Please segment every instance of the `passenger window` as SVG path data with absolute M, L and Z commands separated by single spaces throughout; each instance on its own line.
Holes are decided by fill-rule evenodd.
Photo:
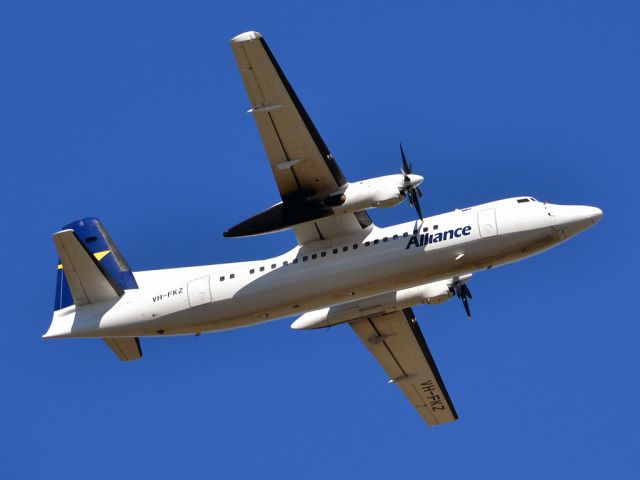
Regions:
M 306 262 L 308 260 L 308 256 L 303 256 L 303 262 Z
M 354 250 L 357 249 L 358 249 L 359 245 L 357 244 L 353 244 L 352 247 Z
M 387 242 L 388 241 L 388 237 L 384 237 L 383 240 L 383 242 Z
M 428 231 L 428 227 L 424 227 L 422 230 L 423 232 L 427 232 Z
M 403 235 L 403 237 L 408 237 L 408 232 L 404 232 Z
M 366 241 L 364 245 L 366 246 L 364 247 L 366 247 L 370 246 L 371 242 L 370 241 Z
M 292 262 L 293 264 L 297 264 L 298 263 L 298 259 L 296 256 Z
M 254 274 L 255 273 L 255 269 L 250 269 L 250 274 Z
M 379 243 L 379 239 L 375 239 L 373 243 L 375 244 L 373 245 L 377 245 Z
M 315 254 L 312 254 L 312 259 L 316 259 L 317 258 L 317 254 L 313 253 Z
M 283 267 L 284 266 L 288 265 L 288 261 L 284 261 L 283 263 Z
M 259 272 L 263 272 L 265 269 L 264 265 L 263 267 L 262 265 L 259 270 L 261 271 Z
M 273 269 L 277 268 L 276 267 L 276 264 L 272 264 L 271 267 Z
M 223 276 L 221 276 L 220 279 L 221 282 L 225 280 L 225 277 Z
M 236 278 L 235 277 L 235 274 L 230 274 L 229 278 L 232 279 Z
M 333 249 L 332 253 L 335 254 L 339 253 L 338 252 L 338 249 L 336 248 L 334 249 Z
M 348 251 L 348 246 L 345 246 L 341 249 L 345 252 Z
M 393 237 L 394 240 L 398 239 L 400 237 L 396 234 L 394 234 Z
M 438 225 L 434 225 L 433 228 L 435 230 L 439 229 L 438 228 Z
M 322 257 L 326 257 L 326 251 L 322 251 L 320 255 Z

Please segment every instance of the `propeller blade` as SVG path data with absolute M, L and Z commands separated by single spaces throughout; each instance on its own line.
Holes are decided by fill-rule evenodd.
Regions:
M 412 162 L 407 162 L 406 156 L 401 142 L 399 142 L 402 160 L 402 167 L 401 171 L 404 176 L 405 185 L 401 189 L 401 193 L 409 198 L 410 205 L 415 208 L 421 221 L 425 220 L 424 219 L 419 202 L 419 198 L 423 196 L 422 192 L 418 187 L 411 184 L 411 180 L 409 176 L 412 174 Z
M 415 190 L 412 190 L 411 195 L 413 202 L 412 202 L 416 210 L 421 221 L 423 221 L 423 217 L 420 205 L 418 200 L 418 196 Z
M 468 299 L 472 298 L 471 293 L 469 289 L 466 284 L 462 284 L 457 276 L 456 276 L 450 288 L 452 292 L 459 298 L 460 298 L 463 303 L 464 308 L 468 318 L 470 319 L 472 318 L 469 304 Z
M 463 295 L 462 298 L 463 305 L 465 309 L 465 311 L 469 319 L 471 319 L 472 318 L 468 302 L 467 297 Z
M 411 166 L 407 162 L 405 154 L 401 143 L 400 142 L 400 147 L 403 165 L 403 174 L 406 176 L 412 173 Z

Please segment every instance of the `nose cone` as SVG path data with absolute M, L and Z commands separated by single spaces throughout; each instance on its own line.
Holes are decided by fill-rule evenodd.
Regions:
M 598 222 L 602 218 L 603 214 L 602 210 L 596 207 L 588 206 L 573 206 L 569 215 L 572 219 L 572 223 L 587 224 L 585 225 L 590 226 Z
M 564 206 L 556 212 L 559 214 L 556 216 L 558 223 L 556 228 L 568 236 L 573 236 L 583 231 L 599 222 L 603 215 L 602 210 L 596 207 L 588 206 Z
M 586 207 L 588 210 L 588 217 L 593 223 L 594 224 L 600 221 L 603 215 L 603 211 L 600 209 L 596 207 Z

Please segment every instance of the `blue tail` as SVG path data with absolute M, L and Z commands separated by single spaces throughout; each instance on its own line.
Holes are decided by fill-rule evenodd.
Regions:
M 139 288 L 130 268 L 106 230 L 102 224 L 97 218 L 90 217 L 76 221 L 64 226 L 62 230 L 72 229 L 78 239 L 89 253 L 94 256 L 101 270 L 124 290 Z M 60 261 L 58 265 L 55 304 L 54 310 L 58 310 L 75 304 Z

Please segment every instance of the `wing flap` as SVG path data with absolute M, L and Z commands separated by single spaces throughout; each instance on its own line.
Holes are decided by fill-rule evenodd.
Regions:
M 321 240 L 348 237 L 356 235 L 360 235 L 365 236 L 371 231 L 373 223 L 368 214 L 364 211 L 354 213 L 329 216 L 315 221 L 298 225 L 294 227 L 294 232 L 299 244 L 303 244 Z
M 392 383 L 396 383 L 429 426 L 455 421 L 458 417 L 421 331 L 410 308 L 405 310 L 375 317 L 361 319 L 350 324 L 353 329 L 386 372 Z

